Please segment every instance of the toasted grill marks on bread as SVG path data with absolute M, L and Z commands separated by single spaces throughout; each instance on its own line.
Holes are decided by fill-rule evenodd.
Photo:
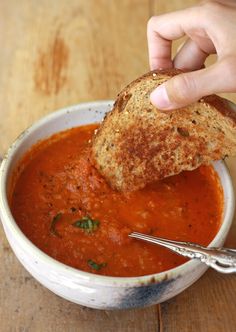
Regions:
M 160 112 L 150 102 L 149 96 L 153 89 L 181 71 L 176 70 L 160 70 L 150 72 L 132 82 L 119 94 L 112 111 L 106 117 L 93 139 L 92 154 L 96 166 L 112 187 L 122 191 L 132 191 L 142 188 L 148 183 L 179 173 L 184 170 L 193 170 L 202 164 L 206 164 L 213 160 L 218 160 L 230 155 L 236 155 L 236 113 L 229 106 L 228 101 L 215 95 L 204 97 L 199 101 L 187 107 L 173 111 Z

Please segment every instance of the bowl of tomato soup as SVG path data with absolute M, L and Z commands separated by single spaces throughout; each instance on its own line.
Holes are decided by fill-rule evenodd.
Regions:
M 112 101 L 100 101 L 96 102 L 80 104 L 54 112 L 39 121 L 20 135 L 10 148 L 2 162 L 0 172 L 0 215 L 7 238 L 18 259 L 31 274 L 43 285 L 58 295 L 73 302 L 93 308 L 104 309 L 122 309 L 146 306 L 162 302 L 178 294 L 191 285 L 206 271 L 207 267 L 195 259 L 190 261 L 164 248 L 129 238 L 128 234 L 134 231 L 170 239 L 195 242 L 203 245 L 219 247 L 223 245 L 231 224 L 234 212 L 234 196 L 231 179 L 225 164 L 221 161 L 153 183 L 141 190 L 134 192 L 122 193 L 112 190 L 93 165 L 90 153 L 93 135 L 105 115 L 112 107 Z

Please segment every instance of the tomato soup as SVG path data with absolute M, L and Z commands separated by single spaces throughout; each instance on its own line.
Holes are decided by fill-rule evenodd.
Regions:
M 111 276 L 140 276 L 165 271 L 186 262 L 186 259 L 164 248 L 127 237 L 132 230 L 170 239 L 196 242 L 203 245 L 209 244 L 215 236 L 220 226 L 223 207 L 223 194 L 218 177 L 212 166 L 203 166 L 191 172 L 185 172 L 152 184 L 141 190 L 129 193 L 120 193 L 111 189 L 92 164 L 90 158 L 91 139 L 97 125 L 88 125 L 68 130 L 36 144 L 23 158 L 18 166 L 10 197 L 12 213 L 17 223 L 26 236 L 39 248 L 50 256 L 63 263 L 78 269 L 88 272 Z

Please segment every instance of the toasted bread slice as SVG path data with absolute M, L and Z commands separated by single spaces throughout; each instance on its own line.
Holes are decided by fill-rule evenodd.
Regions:
M 148 183 L 177 174 L 184 170 L 193 170 L 202 164 L 206 164 L 213 160 L 218 160 L 227 156 L 236 155 L 236 112 L 232 110 L 228 101 L 215 95 L 208 96 L 189 106 L 173 111 L 161 112 L 152 105 L 149 98 L 150 94 L 153 89 L 173 76 L 181 72 L 177 70 L 159 70 L 150 72 L 132 82 L 119 94 L 112 111 L 108 113 L 93 139 L 92 152 L 96 167 L 112 187 L 122 191 L 132 191 L 142 188 Z

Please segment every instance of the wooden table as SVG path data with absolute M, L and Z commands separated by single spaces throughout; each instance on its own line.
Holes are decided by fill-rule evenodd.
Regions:
M 177 9 L 197 2 L 198 1 L 113 0 L 39 0 L 1 0 L 0 5 L 0 88 L 1 119 L 0 124 L 0 154 L 4 153 L 9 145 L 22 130 L 44 115 L 65 106 L 85 101 L 114 98 L 122 87 L 136 77 L 148 70 L 146 39 L 146 23 L 149 17 L 155 14 Z M 236 277 L 221 275 L 209 270 L 200 280 L 183 293 L 162 304 L 143 309 L 124 311 L 101 311 L 89 309 L 69 302 L 58 297 L 39 284 L 27 273 L 14 256 L 1 229 L 0 234 L 0 332 L 19 331 L 31 331 L 35 332 L 48 331 L 91 331 L 95 332 L 108 331 L 145 331 L 188 332 L 192 331 L 217 332 L 236 332 Z M 236 247 L 235 222 L 227 241 L 227 245 Z M 236 174 L 235 160 L 230 159 L 228 163 L 235 182 Z M 231 99 L 236 99 L 232 94 Z

